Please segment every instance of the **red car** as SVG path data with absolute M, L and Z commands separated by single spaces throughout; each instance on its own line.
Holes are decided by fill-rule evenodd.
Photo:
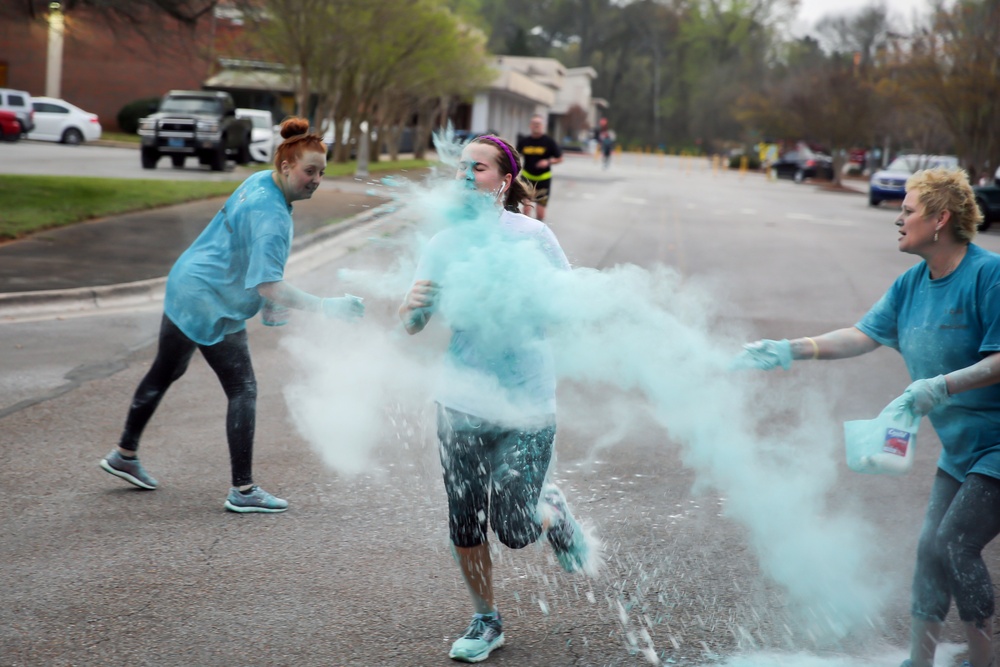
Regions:
M 21 135 L 21 127 L 14 112 L 0 110 L 0 139 L 11 142 L 18 141 Z

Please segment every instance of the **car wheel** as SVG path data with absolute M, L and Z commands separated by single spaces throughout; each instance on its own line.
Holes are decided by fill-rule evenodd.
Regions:
M 225 167 L 226 159 L 225 143 L 222 143 L 215 152 L 211 154 L 209 164 L 211 171 L 224 171 Z
M 63 133 L 61 141 L 68 145 L 80 145 L 83 141 L 83 136 L 79 129 L 73 128 L 68 128 Z
M 251 162 L 252 160 L 249 147 L 249 137 L 247 137 L 244 143 L 239 148 L 237 154 L 236 162 L 241 165 L 245 165 Z
M 869 198 L 869 206 L 874 207 L 878 207 L 880 204 L 882 200 L 871 196 Z
M 805 172 L 801 169 L 797 169 L 794 174 L 794 181 L 799 184 L 803 183 L 805 179 Z
M 155 169 L 160 156 L 156 149 L 142 148 L 141 151 L 141 160 L 142 168 L 147 169 Z

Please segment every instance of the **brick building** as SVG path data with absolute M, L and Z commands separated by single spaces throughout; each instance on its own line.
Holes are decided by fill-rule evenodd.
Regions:
M 150 14 L 139 26 L 112 20 L 106 15 L 82 8 L 64 15 L 63 54 L 58 96 L 88 111 L 98 114 L 105 129 L 115 130 L 117 113 L 125 104 L 141 98 L 158 97 L 169 89 L 201 89 L 205 81 L 216 72 L 219 45 L 231 46 L 241 30 L 238 23 L 210 12 L 191 26 L 161 14 Z M 50 32 L 49 15 L 33 18 L 8 14 L 0 15 L 0 86 L 24 90 L 35 96 L 48 95 L 46 79 Z

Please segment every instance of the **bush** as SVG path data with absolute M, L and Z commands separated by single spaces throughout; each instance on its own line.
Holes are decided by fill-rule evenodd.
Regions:
M 117 116 L 117 123 L 120 130 L 126 133 L 135 134 L 138 129 L 138 123 L 140 119 L 153 113 L 158 109 L 160 101 L 160 97 L 153 97 L 149 98 L 142 98 L 131 102 L 122 107 Z

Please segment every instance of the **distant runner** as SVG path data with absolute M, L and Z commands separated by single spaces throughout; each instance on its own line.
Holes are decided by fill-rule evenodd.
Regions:
M 535 194 L 532 206 L 527 207 L 525 212 L 543 222 L 551 190 L 552 171 L 550 167 L 563 161 L 562 153 L 557 143 L 550 137 L 544 133 L 545 119 L 542 115 L 537 114 L 531 118 L 529 137 L 519 136 L 516 148 L 523 155 L 524 167 L 522 174 L 535 188 Z

